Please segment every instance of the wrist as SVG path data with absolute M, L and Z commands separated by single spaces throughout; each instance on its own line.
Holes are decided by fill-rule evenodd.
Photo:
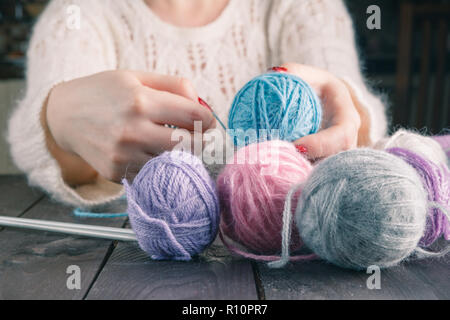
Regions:
M 75 154 L 68 142 L 64 138 L 63 131 L 60 125 L 66 122 L 62 117 L 62 112 L 61 108 L 64 106 L 62 102 L 61 104 L 60 97 L 64 96 L 64 93 L 61 93 L 64 83 L 62 83 L 53 87 L 49 94 L 48 98 L 45 104 L 44 104 L 41 116 L 41 120 L 46 128 L 49 138 L 55 145 L 57 147 L 63 151 L 68 153 Z
M 60 167 L 63 180 L 70 186 L 74 186 L 91 183 L 97 179 L 98 175 L 97 171 L 93 169 L 90 165 L 79 156 L 65 150 L 58 144 L 51 131 L 48 120 L 48 110 L 50 98 L 53 91 L 53 89 L 45 101 L 40 114 L 40 120 L 44 133 L 47 148 L 49 152 L 56 161 Z

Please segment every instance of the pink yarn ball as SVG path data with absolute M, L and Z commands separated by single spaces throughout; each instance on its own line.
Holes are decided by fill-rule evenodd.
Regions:
M 256 254 L 272 255 L 280 253 L 282 244 L 283 212 L 286 196 L 294 185 L 305 182 L 313 169 L 311 165 L 296 149 L 292 143 L 281 141 L 270 141 L 262 143 L 250 145 L 237 151 L 231 164 L 227 165 L 216 181 L 222 209 L 221 233 L 230 239 Z M 291 249 L 296 250 L 303 246 L 295 226 L 292 226 Z M 247 257 L 255 257 L 251 254 L 247 255 L 241 254 Z M 297 193 L 295 198 L 299 198 Z M 296 207 L 295 203 L 292 208 Z

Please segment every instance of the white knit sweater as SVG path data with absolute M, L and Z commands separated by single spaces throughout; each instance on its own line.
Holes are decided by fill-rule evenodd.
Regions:
M 28 52 L 27 91 L 11 117 L 8 136 L 13 158 L 18 167 L 28 175 L 30 183 L 41 187 L 58 200 L 72 205 L 87 207 L 105 203 L 121 196 L 122 187 L 100 178 L 93 184 L 72 188 L 63 181 L 60 168 L 46 147 L 44 133 L 39 117 L 43 105 L 52 87 L 58 83 L 108 70 L 122 69 L 141 70 L 186 77 L 192 81 L 200 96 L 211 104 L 220 118 L 226 122 L 229 108 L 235 93 L 253 77 L 266 71 L 268 67 L 288 62 L 296 62 L 326 69 L 345 80 L 354 90 L 359 104 L 365 108 L 370 118 L 370 137 L 373 142 L 384 136 L 386 129 L 386 120 L 382 103 L 367 88 L 361 75 L 351 20 L 342 0 L 231 0 L 225 10 L 213 23 L 197 28 L 179 28 L 164 22 L 149 9 L 143 0 L 52 0 L 36 25 Z M 81 16 L 81 29 L 69 28 L 67 24 L 69 15 L 68 8 L 72 5 L 79 5 Z

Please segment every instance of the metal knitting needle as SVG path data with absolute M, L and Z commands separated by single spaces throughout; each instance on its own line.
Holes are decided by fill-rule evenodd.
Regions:
M 101 230 L 105 232 L 111 232 L 125 234 L 134 234 L 134 232 L 130 229 L 117 228 L 91 225 L 78 224 L 74 223 L 67 223 L 54 221 L 19 218 L 12 217 L 0 216 L 0 220 L 4 221 L 13 222 L 23 222 L 32 224 L 37 225 L 42 225 L 46 226 L 59 227 L 77 229 L 91 230 L 95 231 L 97 230 Z
M 212 113 L 215 118 L 221 126 L 225 131 L 227 130 L 225 125 L 224 124 L 221 120 L 213 110 L 203 99 L 199 98 L 199 103 L 203 106 L 209 109 Z
M 20 228 L 53 232 L 74 235 L 112 240 L 127 241 L 137 241 L 136 235 L 131 229 L 127 229 L 86 225 L 40 220 L 6 217 L 0 217 L 0 226 Z
M 224 124 L 216 114 L 215 112 L 212 112 L 213 116 L 214 116 L 221 126 L 225 131 L 227 130 Z

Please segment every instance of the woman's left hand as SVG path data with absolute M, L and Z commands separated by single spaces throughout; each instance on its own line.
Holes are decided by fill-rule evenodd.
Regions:
M 309 66 L 293 63 L 287 63 L 272 70 L 290 73 L 299 77 L 309 84 L 315 91 L 321 100 L 323 109 L 323 116 L 321 129 L 318 133 L 306 136 L 294 142 L 298 149 L 307 155 L 310 160 L 318 160 L 338 153 L 344 151 L 356 148 L 358 143 L 358 133 L 361 126 L 361 118 L 353 102 L 352 96 L 346 84 L 341 80 L 327 71 Z

